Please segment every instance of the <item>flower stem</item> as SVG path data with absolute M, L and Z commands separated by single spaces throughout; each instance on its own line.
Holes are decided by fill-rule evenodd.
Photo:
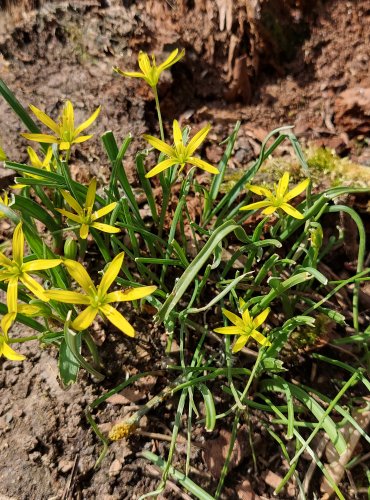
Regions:
M 164 141 L 164 133 L 162 117 L 160 107 L 157 89 L 157 87 L 153 87 L 153 91 L 155 99 L 156 107 L 158 118 L 159 125 L 160 131 L 161 140 Z
M 22 343 L 33 340 L 38 340 L 42 337 L 42 333 L 41 335 L 34 335 L 25 337 L 8 339 L 7 343 L 9 344 L 18 343 Z

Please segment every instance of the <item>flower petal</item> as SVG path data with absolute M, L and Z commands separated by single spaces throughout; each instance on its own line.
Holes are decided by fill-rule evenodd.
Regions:
M 108 303 L 115 302 L 131 301 L 140 299 L 148 296 L 152 294 L 158 288 L 155 286 L 141 286 L 143 287 L 132 288 L 122 291 L 118 291 L 109 293 L 106 298 L 107 298 Z
M 84 214 L 83 213 L 83 209 L 76 199 L 75 200 L 71 194 L 68 191 L 64 190 L 60 190 L 60 191 L 62 195 L 65 200 L 73 210 L 74 210 L 80 215 Z
M 61 259 L 40 259 L 38 260 L 34 260 L 23 264 L 23 268 L 25 272 L 31 272 L 43 270 L 53 268 L 58 266 L 62 261 Z
M 199 158 L 193 157 L 191 156 L 186 159 L 187 163 L 191 164 L 204 170 L 212 174 L 219 174 L 219 170 L 215 167 L 204 161 Z
M 23 261 L 24 249 L 24 236 L 22 228 L 22 223 L 19 223 L 16 227 L 14 231 L 13 238 L 12 251 L 13 249 L 13 258 L 15 262 L 19 265 L 22 265 Z
M 248 309 L 246 309 L 242 312 L 242 316 L 244 324 L 247 328 L 247 326 L 250 327 L 252 322 Z
M 178 161 L 174 159 L 170 158 L 163 161 L 158 164 L 144 176 L 148 178 L 152 177 L 157 174 L 178 163 Z
M 42 168 L 42 163 L 37 154 L 32 147 L 28 146 L 27 148 L 27 152 L 29 156 L 32 166 L 39 168 Z
M 7 338 L 8 340 L 8 332 L 11 326 L 15 319 L 17 314 L 16 312 L 11 312 L 13 313 L 8 313 L 3 316 L 1 320 L 1 328 L 4 334 L 6 340 Z
M 99 310 L 91 306 L 88 306 L 87 308 L 82 311 L 72 323 L 71 325 L 72 329 L 74 329 L 78 331 L 84 330 L 90 326 L 94 320 Z
M 45 295 L 51 300 L 64 303 L 73 304 L 78 304 L 87 305 L 91 303 L 90 298 L 86 295 L 77 292 L 66 290 L 59 290 L 53 289 L 55 290 L 49 290 L 45 291 Z
M 239 337 L 235 343 L 232 348 L 232 352 L 235 353 L 239 351 L 244 347 L 247 342 L 249 338 L 249 335 L 243 335 Z
M 74 280 L 78 282 L 79 284 L 85 291 L 87 293 L 95 292 L 95 287 L 89 275 L 84 267 L 80 263 L 70 259 L 66 259 L 63 263 Z
M 135 330 L 125 318 L 118 311 L 108 304 L 103 305 L 100 309 L 111 323 L 127 335 L 131 337 L 135 337 Z
M 203 128 L 196 134 L 194 136 L 189 142 L 187 146 L 187 152 L 189 156 L 191 156 L 199 146 L 203 143 L 211 128 L 210 124 L 207 125 L 207 126 Z
M 52 143 L 58 144 L 61 140 L 57 137 L 52 136 L 50 135 L 42 134 L 34 133 L 36 134 L 30 133 L 22 133 L 21 136 L 29 140 L 35 141 L 41 143 L 49 143 L 54 144 Z
M 80 230 L 79 234 L 81 239 L 87 239 L 87 237 L 89 233 L 89 225 L 85 224 L 82 224 L 80 228 Z
M 304 219 L 304 215 L 287 203 L 283 203 L 280 207 L 280 208 L 293 217 L 297 219 Z
M 227 309 L 222 308 L 222 312 L 224 316 L 229 319 L 232 323 L 242 329 L 244 328 L 244 324 L 242 318 L 238 316 L 230 311 L 226 310 Z
M 246 185 L 247 189 L 254 193 L 258 195 L 265 196 L 266 198 L 270 198 L 274 196 L 273 195 L 271 191 L 266 188 L 260 186 L 250 185 Z
M 7 257 L 1 252 L 0 253 L 0 265 L 3 266 L 7 266 L 11 265 L 11 260 Z
M 7 300 L 8 312 L 11 313 L 15 313 L 17 312 L 17 308 L 18 286 L 18 279 L 17 277 L 13 277 L 9 279 L 9 280 L 7 288 L 7 294 L 6 298 Z
M 153 136 L 144 134 L 143 137 L 148 143 L 156 149 L 162 152 L 168 156 L 173 158 L 176 154 L 173 148 L 167 144 L 163 141 Z
M 244 206 L 239 209 L 241 210 L 257 210 L 261 208 L 267 207 L 271 205 L 271 202 L 266 200 L 264 201 L 262 201 L 249 204 Z M 275 211 L 275 208 L 274 209 Z
M 255 330 L 257 328 L 264 323 L 266 319 L 270 312 L 270 308 L 266 308 L 265 310 L 261 312 L 258 316 L 253 319 L 253 324 Z
M 229 335 L 241 335 L 245 334 L 244 330 L 236 326 L 227 326 L 223 327 L 217 328 L 213 330 L 214 332 Z
M 159 65 L 157 69 L 158 69 L 159 73 L 160 73 L 171 66 L 177 62 L 185 55 L 185 51 L 184 49 L 179 53 L 178 54 L 178 49 L 175 49 L 164 62 Z
M 92 213 L 91 218 L 92 221 L 94 221 L 104 216 L 114 210 L 114 209 L 117 205 L 117 202 L 113 202 Z
M 91 116 L 85 121 L 81 124 L 75 129 L 74 134 L 75 137 L 79 136 L 81 132 L 87 128 L 96 120 L 99 115 L 101 110 L 101 106 L 99 106 Z
M 121 229 L 114 226 L 102 223 L 97 222 L 93 222 L 91 225 L 91 227 L 95 228 L 101 231 L 108 233 L 117 233 L 121 232 Z
M 251 337 L 252 337 L 259 343 L 264 346 L 272 345 L 271 344 L 271 342 L 262 334 L 256 330 L 253 330 L 251 333 Z
M 288 188 L 289 182 L 289 172 L 285 172 L 279 181 L 276 190 L 276 194 L 277 198 L 283 198 Z
M 8 359 L 12 361 L 21 361 L 25 359 L 26 359 L 25 356 L 22 355 L 13 350 L 8 344 L 4 342 L 2 348 L 2 355 L 6 357 Z
M 123 71 L 119 68 L 117 67 L 113 67 L 113 70 L 122 76 L 138 78 L 143 78 L 146 76 L 142 73 L 138 72 L 129 72 Z
M 272 206 L 267 207 L 266 209 L 261 212 L 265 215 L 270 215 L 274 213 L 275 211 L 276 213 L 277 207 L 272 205 Z
M 180 144 L 183 144 L 182 135 L 181 129 L 178 121 L 174 119 L 173 124 L 173 135 L 175 147 L 176 147 Z
M 70 143 L 74 144 L 77 144 L 82 143 L 92 138 L 93 136 L 93 134 L 89 135 L 86 135 L 77 137 Z M 62 149 L 62 143 L 60 146 L 60 149 Z M 69 148 L 65 148 L 63 149 L 67 149 Z
M 138 63 L 141 70 L 146 77 L 150 76 L 151 72 L 151 66 L 149 57 L 145 52 L 141 51 L 139 53 L 138 59 Z
M 69 219 L 80 224 L 81 224 L 81 216 L 68 211 L 63 209 L 60 209 L 56 208 L 55 210 L 57 211 Z
M 24 272 L 20 278 L 20 279 L 25 286 L 37 297 L 41 300 L 46 302 L 49 300 L 45 294 L 45 291 L 41 285 L 33 278 Z
M 100 283 L 97 288 L 100 297 L 104 297 L 106 295 L 109 288 L 112 284 L 118 275 L 121 269 L 123 263 L 124 257 L 124 252 L 120 252 L 112 261 L 108 266 L 106 271 L 103 276 Z
M 296 186 L 284 196 L 284 201 L 286 202 L 292 199 L 302 193 L 307 187 L 310 181 L 310 179 L 306 179 L 300 183 Z
M 58 137 L 60 133 L 60 129 L 57 123 L 53 120 L 45 113 L 36 107 L 32 105 L 29 106 L 31 110 L 40 121 L 50 129 L 51 129 Z
M 89 210 L 90 209 L 92 210 L 95 200 L 97 182 L 95 177 L 90 182 L 88 187 L 85 204 L 85 209 Z

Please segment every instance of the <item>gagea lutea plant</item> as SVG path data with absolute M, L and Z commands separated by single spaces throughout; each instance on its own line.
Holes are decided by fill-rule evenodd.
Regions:
M 365 264 L 365 230 L 359 214 L 341 202 L 345 195 L 368 192 L 365 188 L 337 187 L 321 193 L 312 188 L 309 168 L 290 126 L 273 130 L 262 143 L 259 157 L 235 176 L 233 185 L 223 183 L 241 123 L 225 133 L 224 154 L 218 166 L 209 164 L 203 155 L 211 125 L 204 122 L 190 126 L 173 119 L 171 135 L 166 139 L 159 101 L 158 87 L 162 73 L 184 59 L 185 53 L 176 49 L 158 66 L 155 57 L 140 51 L 138 61 L 140 72 L 114 69 L 121 77 L 137 78 L 137 85 L 150 85 L 158 114 L 158 128 L 142 138 L 151 147 L 135 153 L 139 191 L 129 183 L 123 160 L 133 138 L 128 134 L 120 146 L 111 130 L 100 137 L 112 168 L 108 185 L 100 185 L 94 177 L 86 186 L 75 179 L 70 170 L 70 159 L 80 144 L 93 138 L 83 134 L 99 118 L 100 106 L 76 127 L 72 102 L 67 99 L 56 119 L 32 104 L 30 109 L 47 133 L 36 124 L 3 81 L 0 85 L 0 92 L 29 131 L 21 134 L 38 147 L 28 147 L 29 163 L 21 164 L 0 149 L 0 160 L 18 173 L 11 193 L 5 191 L 0 197 L 0 216 L 8 218 L 14 238 L 0 253 L 0 285 L 7 297 L 1 308 L 0 355 L 9 362 L 23 362 L 22 343 L 31 342 L 58 349 L 60 382 L 65 386 L 76 382 L 81 368 L 91 375 L 93 383 L 102 383 L 106 372 L 99 353 L 91 328 L 95 321 L 108 332 L 116 331 L 130 342 L 147 334 L 161 350 L 160 335 L 167 334 L 167 345 L 162 354 L 160 377 L 163 389 L 136 410 L 114 424 L 107 436 L 101 432 L 92 413 L 110 397 L 147 374 L 139 371 L 91 403 L 85 415 L 103 446 L 97 467 L 109 450 L 109 442 L 142 433 L 142 417 L 166 405 L 170 398 L 174 407 L 171 440 L 162 458 L 144 448 L 142 456 L 162 469 L 162 479 L 156 491 L 143 496 L 160 495 L 169 476 L 197 499 L 219 499 L 228 476 L 231 456 L 240 425 L 248 425 L 252 455 L 244 459 L 243 471 L 259 467 L 253 445 L 254 432 L 275 443 L 281 452 L 275 463 L 281 480 L 273 493 L 284 498 L 287 483 L 302 495 L 304 476 L 296 464 L 309 455 L 339 499 L 346 497 L 315 451 L 314 438 L 319 436 L 331 443 L 340 458 L 349 446 L 340 428 L 350 425 L 368 443 L 370 439 L 353 416 L 368 406 L 363 395 L 370 386 L 365 374 L 369 363 L 367 313 L 359 309 L 360 284 L 369 278 Z M 352 218 L 358 230 L 357 272 L 344 279 L 333 279 L 322 265 L 344 244 L 341 230 L 324 244 L 325 226 L 323 219 L 343 213 Z M 200 487 L 191 471 L 192 443 L 225 427 L 231 434 L 221 475 L 210 480 L 206 489 Z M 292 182 L 288 171 L 278 178 L 267 179 L 264 185 L 253 183 L 263 163 L 283 141 L 291 144 L 301 173 Z M 317 374 L 332 368 L 335 381 L 323 394 Z M 186 459 L 177 460 L 176 445 L 181 432 L 187 436 Z M 145 193 L 150 219 L 142 220 L 137 192 Z M 17 323 L 23 323 L 36 332 L 26 337 L 17 336 Z M 314 363 L 319 367 L 311 379 L 305 372 L 305 363 Z M 197 217 L 187 204 L 196 195 L 200 203 Z M 169 356 L 175 344 L 180 346 L 176 362 Z M 356 350 L 356 356 L 344 357 L 342 348 Z M 206 174 L 207 184 L 198 184 L 198 173 Z M 158 432 L 149 417 L 147 432 Z M 332 335 L 322 326 L 330 323 Z M 352 298 L 343 308 L 343 297 Z M 175 208 L 169 201 L 176 197 Z M 189 252 L 193 243 L 197 252 Z

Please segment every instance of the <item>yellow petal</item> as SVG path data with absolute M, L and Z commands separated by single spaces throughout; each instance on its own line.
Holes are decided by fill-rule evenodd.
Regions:
M 245 309 L 242 313 L 243 323 L 244 321 L 245 326 L 250 326 L 252 320 L 251 319 L 248 309 Z
M 40 168 L 42 167 L 42 163 L 38 156 L 32 147 L 28 146 L 30 147 L 27 147 L 27 152 L 29 156 L 32 166 Z
M 26 359 L 25 356 L 22 355 L 13 350 L 8 344 L 4 342 L 1 351 L 2 351 L 1 354 L 11 361 L 21 361 L 25 359 Z
M 62 120 L 63 132 L 66 132 L 65 131 L 69 133 L 74 131 L 74 109 L 72 104 L 70 100 L 66 100 L 62 113 Z
M 196 134 L 194 136 L 189 142 L 187 146 L 187 152 L 189 156 L 191 156 L 199 146 L 203 143 L 211 128 L 211 125 L 207 125 L 207 126 L 203 128 Z
M 80 136 L 74 139 L 73 138 L 72 144 L 75 144 L 82 143 L 92 138 L 94 136 L 92 135 L 83 135 L 85 136 Z
M 61 259 L 41 259 L 37 260 L 31 261 L 23 264 L 23 268 L 25 272 L 31 272 L 43 270 L 52 268 L 56 267 L 62 262 Z
M 3 266 L 7 266 L 11 265 L 11 260 L 2 253 L 0 251 L 0 265 Z
M 92 210 L 95 200 L 97 182 L 95 177 L 90 181 L 89 186 L 87 192 L 85 204 L 85 209 L 89 210 L 90 209 Z
M 157 174 L 178 163 L 178 161 L 171 158 L 170 158 L 163 161 L 158 164 L 144 176 L 148 178 L 152 177 Z
M 80 133 L 91 125 L 97 118 L 100 113 L 101 109 L 101 106 L 99 106 L 91 116 L 84 122 L 76 128 L 74 132 L 74 136 L 76 137 L 81 134 Z
M 226 327 L 222 327 L 214 329 L 214 332 L 229 335 L 241 335 L 245 333 L 244 330 L 236 326 L 224 326 Z
M 100 309 L 110 322 L 128 336 L 133 337 L 135 336 L 135 330 L 125 318 L 118 311 L 108 304 L 103 305 Z
M 232 348 L 232 352 L 235 353 L 239 351 L 244 347 L 247 342 L 249 338 L 249 336 L 247 335 L 243 335 L 239 337 L 235 343 Z
M 262 334 L 256 330 L 253 330 L 251 333 L 251 337 L 252 337 L 259 343 L 264 346 L 272 345 L 271 344 L 271 342 Z
M 276 191 L 276 194 L 277 198 L 283 198 L 288 188 L 289 182 L 289 172 L 285 172 L 282 177 L 279 181 Z
M 37 297 L 41 300 L 46 302 L 50 299 L 48 299 L 45 294 L 45 291 L 41 285 L 34 279 L 32 277 L 25 273 L 24 272 L 20 278 L 20 279 L 25 286 Z
M 274 213 L 275 211 L 276 213 L 277 207 L 275 206 L 271 206 L 267 207 L 265 210 L 264 209 L 262 213 L 265 215 L 270 215 Z
M 151 66 L 149 58 L 147 54 L 141 51 L 139 52 L 138 61 L 139 67 L 146 77 L 150 76 L 151 70 Z
M 114 226 L 97 222 L 93 222 L 91 225 L 91 227 L 95 228 L 101 231 L 108 233 L 117 233 L 121 232 L 121 229 Z
M 265 310 L 260 313 L 257 317 L 253 319 L 253 324 L 255 329 L 257 328 L 264 323 L 266 319 L 270 312 L 270 308 L 266 308 Z
M 58 209 L 54 209 L 69 219 L 80 224 L 81 224 L 81 216 L 79 215 L 74 214 L 66 210 L 56 208 Z
M 183 144 L 182 135 L 181 129 L 178 121 L 174 119 L 173 124 L 173 135 L 175 147 L 176 147 L 180 144 Z
M 300 183 L 290 191 L 284 196 L 284 201 L 286 201 L 286 202 L 292 199 L 302 193 L 307 187 L 310 181 L 310 179 L 306 179 Z
M 303 215 L 297 210 L 287 203 L 283 203 L 280 207 L 280 208 L 293 217 L 297 219 L 304 219 L 304 215 Z
M 71 148 L 71 142 L 62 141 L 60 142 L 59 143 L 59 148 L 61 151 L 68 150 Z
M 1 320 L 1 328 L 3 332 L 6 339 L 8 339 L 8 332 L 12 324 L 15 320 L 17 313 L 15 312 L 11 312 L 13 313 L 9 313 L 5 314 Z
M 52 143 L 58 144 L 61 140 L 57 137 L 56 137 L 49 135 L 44 134 L 22 133 L 21 136 L 29 140 L 35 141 L 41 143 L 49 143 L 54 144 Z
M 227 309 L 222 308 L 222 312 L 224 316 L 229 319 L 232 323 L 242 329 L 244 328 L 244 324 L 242 318 L 241 318 L 235 314 L 230 311 L 226 310 Z
M 194 157 L 191 157 L 187 158 L 187 163 L 191 164 L 204 170 L 212 174 L 219 174 L 219 170 L 215 167 L 204 161 L 199 158 Z
M 178 53 L 178 49 L 175 49 L 165 61 L 159 65 L 157 69 L 158 69 L 159 73 L 160 73 L 174 64 L 184 57 L 185 53 L 185 52 L 184 48 L 180 53 Z
M 95 292 L 95 287 L 90 277 L 84 267 L 79 263 L 73 260 L 67 259 L 63 263 L 74 280 L 78 282 L 83 289 L 84 289 L 86 293 L 90 293 Z
M 48 147 L 48 149 L 43 161 L 42 164 L 43 167 L 50 171 L 50 163 L 53 153 L 52 147 Z
M 24 249 L 24 236 L 22 228 L 22 223 L 19 223 L 16 227 L 14 231 L 13 238 L 13 258 L 15 262 L 19 265 L 22 265 L 23 261 Z
M 133 288 L 122 291 L 118 291 L 109 293 L 106 298 L 108 303 L 115 302 L 131 301 L 140 299 L 148 296 L 152 294 L 158 288 L 155 286 L 145 286 L 141 287 Z
M 29 106 L 31 110 L 39 120 L 55 133 L 59 137 L 60 129 L 57 123 L 53 120 L 46 114 L 42 111 L 36 107 L 32 105 Z
M 246 187 L 252 192 L 259 195 L 264 196 L 267 198 L 269 198 L 273 197 L 272 192 L 264 187 L 251 185 L 247 185 Z
M 109 288 L 112 284 L 116 278 L 120 271 L 123 263 L 124 257 L 124 252 L 122 252 L 116 256 L 109 265 L 101 280 L 100 284 L 98 287 L 98 292 L 100 297 L 104 297 L 106 294 Z
M 91 306 L 89 306 L 77 316 L 77 318 L 73 321 L 71 325 L 72 329 L 78 330 L 79 331 L 84 330 L 90 326 L 94 320 L 98 312 L 98 309 L 94 308 Z
M 71 194 L 67 191 L 63 190 L 60 190 L 61 193 L 63 197 L 72 209 L 73 209 L 80 215 L 84 214 L 83 213 L 83 209 L 76 199 L 75 200 Z
M 173 158 L 176 154 L 173 148 L 161 140 L 152 136 L 144 134 L 143 137 L 147 142 L 156 149 L 162 152 L 168 156 Z
M 89 232 L 89 225 L 85 224 L 82 224 L 80 228 L 80 230 L 79 234 L 81 239 L 87 239 Z
M 13 277 L 9 280 L 7 290 L 7 297 L 6 295 L 7 300 L 8 312 L 11 313 L 16 313 L 17 311 L 17 307 L 18 285 L 18 279 Z
M 123 71 L 117 67 L 113 67 L 113 70 L 122 76 L 138 78 L 145 78 L 145 76 L 143 73 L 135 72 L 129 72 Z
M 114 209 L 117 205 L 117 202 L 113 202 L 98 210 L 93 213 L 92 212 L 91 220 L 94 221 L 104 216 L 114 210 Z
M 71 304 L 80 304 L 87 305 L 91 303 L 90 298 L 86 295 L 77 292 L 66 290 L 57 290 L 49 290 L 45 291 L 45 295 L 51 300 Z

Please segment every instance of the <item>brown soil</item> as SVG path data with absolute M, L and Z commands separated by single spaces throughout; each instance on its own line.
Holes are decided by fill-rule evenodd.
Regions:
M 370 128 L 370 80 L 369 76 L 370 8 L 367 0 L 349 1 L 338 0 L 314 2 L 314 10 L 305 2 L 286 2 L 292 29 L 286 37 L 284 29 L 265 30 L 272 13 L 285 2 L 261 2 L 261 13 L 243 11 L 243 1 L 236 6 L 231 2 L 161 2 L 154 0 L 146 2 L 81 0 L 73 2 L 44 2 L 38 10 L 26 10 L 20 7 L 6 13 L 0 11 L 0 75 L 24 105 L 32 103 L 55 117 L 67 97 L 74 103 L 78 122 L 101 103 L 103 111 L 94 129 L 96 139 L 80 147 L 73 160 L 75 173 L 85 182 L 92 173 L 104 182 L 109 175 L 109 167 L 98 135 L 112 129 L 119 141 L 130 132 L 137 138 L 144 132 L 155 132 L 155 109 L 150 94 L 142 82 L 112 75 L 112 65 L 134 70 L 138 49 L 158 53 L 185 46 L 187 57 L 162 77 L 160 90 L 167 130 L 174 117 L 199 127 L 206 121 L 212 122 L 213 130 L 205 152 L 211 162 L 217 161 L 220 153 L 217 142 L 229 135 L 236 120 L 242 119 L 241 133 L 236 145 L 233 167 L 243 166 L 256 156 L 260 144 L 267 132 L 281 125 L 294 124 L 296 134 L 303 142 L 310 141 L 333 148 L 341 155 L 348 155 L 359 163 L 370 166 L 370 149 L 366 137 Z M 136 319 L 139 340 L 132 342 L 102 326 L 107 336 L 103 344 L 102 353 L 108 376 L 102 384 L 94 384 L 86 374 L 81 374 L 79 383 L 67 391 L 59 387 L 55 353 L 51 350 L 40 351 L 37 344 L 22 345 L 21 350 L 28 358 L 22 365 L 1 360 L 0 445 L 0 499 L 40 499 L 95 498 L 101 500 L 134 499 L 156 487 L 159 480 L 155 470 L 135 454 L 144 447 L 164 455 L 166 442 L 141 436 L 112 445 L 99 471 L 93 468 L 101 447 L 85 419 L 84 410 L 95 398 L 130 375 L 142 370 L 160 370 L 165 340 L 147 315 Z M 260 477 L 254 475 L 250 460 L 243 451 L 225 491 L 225 498 L 258 498 L 254 493 L 271 499 L 273 461 L 267 461 L 275 452 L 257 434 L 254 439 L 259 447 L 260 467 L 266 472 Z M 25 130 L 5 102 L 0 100 L 0 143 L 14 161 L 26 161 L 26 143 L 18 134 Z M 141 403 L 162 388 L 163 380 L 159 376 L 138 385 L 138 395 L 108 403 L 99 415 L 99 424 L 108 424 L 118 419 L 127 405 Z M 215 488 L 209 470 L 209 461 L 198 447 L 193 453 L 194 480 L 210 491 Z M 153 411 L 148 420 L 148 430 L 167 434 L 173 415 L 170 402 L 157 412 Z M 133 158 L 140 139 L 135 139 L 125 163 L 132 184 L 136 182 Z M 182 498 L 173 482 L 161 498 Z M 227 429 L 212 438 L 227 440 Z M 184 450 L 178 449 L 177 461 L 184 460 Z

